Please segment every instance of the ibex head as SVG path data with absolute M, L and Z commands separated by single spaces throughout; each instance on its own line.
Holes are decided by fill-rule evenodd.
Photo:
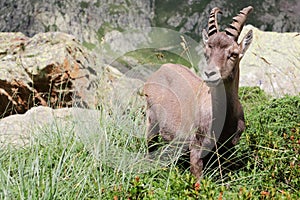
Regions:
M 247 33 L 240 43 L 237 42 L 248 14 L 252 11 L 253 7 L 249 6 L 240 11 L 240 12 L 237 16 L 233 18 L 233 22 L 225 30 L 225 32 L 219 32 L 219 29 L 217 21 L 217 13 L 222 11 L 218 8 L 213 8 L 210 14 L 208 25 L 208 32 L 204 29 L 202 33 L 204 45 L 205 45 L 204 53 L 208 64 L 204 67 L 203 78 L 207 85 L 211 87 L 216 86 L 221 82 L 227 83 L 236 80 L 236 78 L 238 82 L 239 70 L 239 62 L 248 48 L 252 40 L 252 29 Z

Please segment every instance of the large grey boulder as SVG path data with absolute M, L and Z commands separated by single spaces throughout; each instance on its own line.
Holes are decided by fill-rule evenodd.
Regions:
M 281 96 L 285 94 L 298 95 L 300 91 L 300 33 L 295 32 L 291 33 L 264 32 L 250 25 L 244 27 L 242 34 L 241 32 L 240 40 L 251 28 L 254 33 L 253 41 L 241 62 L 240 68 L 241 66 L 240 85 L 243 86 L 258 86 L 265 91 L 275 97 Z
M 97 73 L 102 69 L 96 69 L 96 58 L 77 41 L 75 37 L 64 33 L 55 32 L 39 33 L 30 39 L 21 33 L 0 33 L 0 117 L 6 116 L 17 113 L 23 113 L 33 106 L 40 105 L 54 107 L 69 107 L 75 104 L 86 107 L 91 107 L 95 106 L 95 94 L 97 86 Z
M 0 148 L 9 145 L 13 145 L 17 147 L 26 145 L 35 138 L 40 137 L 50 136 L 59 132 L 66 135 L 74 133 L 76 137 L 86 142 L 91 138 L 93 134 L 99 134 L 100 126 L 100 112 L 96 110 L 77 108 L 69 108 L 53 109 L 48 107 L 41 106 L 32 108 L 24 114 L 18 114 L 9 116 L 0 120 Z

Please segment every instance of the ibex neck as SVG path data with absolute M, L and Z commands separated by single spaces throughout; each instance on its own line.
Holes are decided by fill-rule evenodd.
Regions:
M 238 97 L 238 80 L 228 83 L 218 85 L 217 87 L 211 88 L 212 108 L 212 117 L 213 119 L 212 128 L 215 132 L 221 134 L 223 131 L 225 127 L 226 131 L 228 131 L 228 127 L 230 129 L 236 127 L 236 124 L 238 120 L 240 114 L 239 111 L 240 107 L 240 103 Z M 236 130 L 232 130 L 230 131 L 234 131 Z
M 212 96 L 213 107 L 217 107 L 214 109 L 221 109 L 220 106 L 225 106 L 226 108 L 226 113 L 236 113 L 236 110 L 239 105 L 238 91 L 239 87 L 239 64 L 238 62 L 234 68 L 233 75 L 233 80 L 226 81 L 222 84 L 221 84 L 214 88 L 211 88 Z
M 213 106 L 215 112 L 216 111 L 220 110 L 220 111 L 224 110 L 223 107 L 227 108 L 226 109 L 226 112 L 234 111 L 236 104 L 237 106 L 236 102 L 238 101 L 238 86 L 235 84 L 221 84 L 216 87 L 212 88 L 211 87 L 212 103 Z

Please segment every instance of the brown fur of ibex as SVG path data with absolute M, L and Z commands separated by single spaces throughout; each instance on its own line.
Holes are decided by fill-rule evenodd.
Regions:
M 248 48 L 252 40 L 252 30 L 249 31 L 240 43 L 236 43 L 242 29 L 248 14 L 252 11 L 252 7 L 250 6 L 240 11 L 242 12 L 232 19 L 234 20 L 224 32 L 219 32 L 216 15 L 221 10 L 217 8 L 212 9 L 209 19 L 208 28 L 208 33 L 203 29 L 204 54 L 206 58 L 207 64 L 202 66 L 202 78 L 198 77 L 186 67 L 178 64 L 163 64 L 160 69 L 151 75 L 144 86 L 144 93 L 146 97 L 147 105 L 148 133 L 149 149 L 150 147 L 152 138 L 159 135 L 166 141 L 173 141 L 175 140 L 187 142 L 190 155 L 191 172 L 199 179 L 201 177 L 203 168 L 203 160 L 209 151 L 216 147 L 217 143 L 229 148 L 233 147 L 238 141 L 245 127 L 243 110 L 238 96 L 239 78 L 239 64 L 241 59 Z

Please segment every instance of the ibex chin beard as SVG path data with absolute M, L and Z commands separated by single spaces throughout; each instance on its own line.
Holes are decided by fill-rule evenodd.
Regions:
M 223 79 L 219 78 L 215 80 L 205 80 L 206 85 L 209 87 L 216 87 L 220 85 L 221 83 L 222 85 L 222 80 Z

